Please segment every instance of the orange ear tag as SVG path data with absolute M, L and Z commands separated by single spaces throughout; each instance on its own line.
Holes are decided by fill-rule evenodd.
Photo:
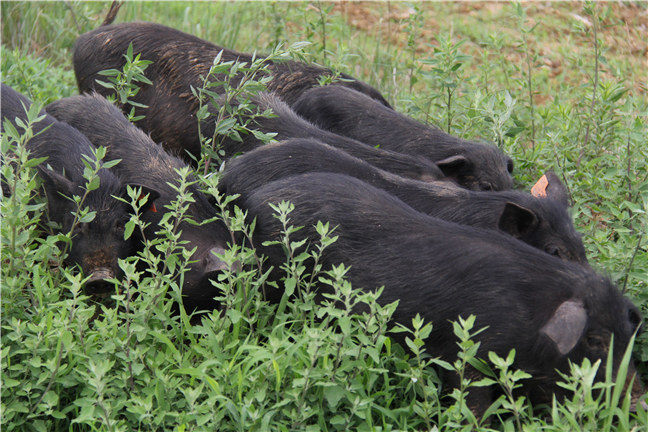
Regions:
M 157 212 L 157 211 L 156 207 L 154 203 L 151 203 L 151 204 L 148 210 L 150 210 L 152 212 Z M 141 194 L 138 200 L 142 200 L 147 195 L 145 194 Z
M 546 177 L 546 175 L 543 175 L 536 183 L 531 189 L 531 195 L 535 197 L 546 197 L 546 189 L 548 185 L 548 181 Z

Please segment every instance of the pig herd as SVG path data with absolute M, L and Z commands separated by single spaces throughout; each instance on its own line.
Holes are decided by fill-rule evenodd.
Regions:
M 218 183 L 223 193 L 240 195 L 234 202 L 256 220 L 255 245 L 276 239 L 282 227 L 268 204 L 292 201 L 291 224 L 304 226 L 292 240 L 318 239 L 314 226 L 318 220 L 331 222 L 339 239 L 325 250 L 321 260 L 325 267 L 341 263 L 349 266 L 347 276 L 355 288 L 370 290 L 385 286 L 380 303 L 399 302 L 392 320 L 408 325 L 417 313 L 435 326 L 426 343 L 427 352 L 451 361 L 458 351 L 451 321 L 475 314 L 477 328 L 487 327 L 478 337 L 482 359 L 489 350 L 505 356 L 514 347 L 517 353 L 515 366 L 532 374 L 520 391 L 539 404 L 567 391 L 555 384 L 570 364 L 587 358 L 605 363 L 611 349 L 614 372 L 632 336 L 642 328 L 642 314 L 607 278 L 596 273 L 588 264 L 583 245 L 568 213 L 569 195 L 554 172 L 545 173 L 535 194 L 512 190 L 513 161 L 495 146 L 459 139 L 395 111 L 377 90 L 345 74 L 331 85 L 319 86 L 319 77 L 334 74 L 331 70 L 295 61 L 270 62 L 267 91 L 254 96 L 254 103 L 274 116 L 253 118 L 253 128 L 275 135 L 276 143 L 265 144 L 251 134 L 223 142 L 227 161 Z M 188 34 L 152 22 L 105 25 L 78 38 L 72 62 L 81 94 L 48 104 L 34 130 L 39 133 L 26 144 L 33 157 L 48 157 L 37 169 L 47 198 L 49 219 L 65 232 L 72 224 L 73 203 L 64 197 L 83 193 L 84 158 L 93 158 L 93 147 L 105 146 L 107 160 L 121 160 L 115 167 L 99 170 L 100 186 L 89 194 L 86 204 L 97 216 L 76 229 L 67 262 L 89 276 L 86 288 L 90 294 L 115 289 L 106 279 L 121 276 L 117 259 L 135 255 L 141 247 L 141 234 L 124 241 L 123 231 L 131 208 L 116 197 L 126 198 L 127 185 L 139 189 L 144 203 L 140 217 L 148 224 L 144 236 L 153 238 L 180 182 L 178 170 L 192 165 L 201 152 L 196 113 L 199 105 L 190 87 L 197 87 L 220 51 L 224 60 L 252 61 L 251 55 L 228 50 Z M 212 202 L 189 177 L 192 197 L 187 213 L 202 225 L 184 223 L 179 227 L 180 237 L 193 252 L 183 288 L 185 306 L 193 311 L 218 308 L 211 279 L 228 267 L 219 257 L 233 240 Z M 143 85 L 133 100 L 138 103 L 135 114 L 145 116 L 134 125 L 105 97 L 112 91 L 98 84 L 99 71 L 122 68 L 128 46 L 151 63 L 144 73 L 153 84 Z M 3 129 L 8 121 L 17 126 L 26 121 L 30 101 L 3 83 L 1 98 Z M 477 413 L 483 412 L 496 397 L 497 389 L 484 387 L 470 393 L 470 407 Z M 275 245 L 257 247 L 275 270 L 270 277 L 281 279 L 279 269 L 285 258 L 283 249 Z M 635 405 L 644 391 L 631 363 L 627 381 Z M 213 121 L 200 124 L 203 135 L 212 136 Z M 284 293 L 269 291 L 266 300 L 276 303 Z M 457 385 L 456 376 L 446 376 L 449 387 Z

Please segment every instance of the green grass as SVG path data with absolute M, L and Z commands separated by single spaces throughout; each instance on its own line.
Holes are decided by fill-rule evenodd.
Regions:
M 154 277 L 136 271 L 133 263 L 124 263 L 126 276 L 120 294 L 100 304 L 82 293 L 79 276 L 58 264 L 62 256 L 54 237 L 39 236 L 36 222 L 42 210 L 28 201 L 35 188 L 25 158 L 3 165 L 3 179 L 15 179 L 17 194 L 2 201 L 2 425 L 8 430 L 426 430 L 435 425 L 441 430 L 519 430 L 641 430 L 648 427 L 647 413 L 628 414 L 626 405 L 615 412 L 613 388 L 608 386 L 602 400 L 592 398 L 587 364 L 565 380 L 577 389 L 573 398 L 541 412 L 506 398 L 498 402 L 499 413 L 477 427 L 458 394 L 439 405 L 440 383 L 424 352 L 407 353 L 388 338 L 390 307 L 379 308 L 374 299 L 351 289 L 335 270 L 330 278 L 343 305 L 366 301 L 373 313 L 353 316 L 344 309 L 316 306 L 310 294 L 274 307 L 261 301 L 262 276 L 255 269 L 221 279 L 225 311 L 196 323 L 171 311 L 173 299 L 178 299 L 179 271 L 185 263 L 180 249 L 171 239 L 160 243 L 170 267 Z M 645 4 L 535 4 L 449 3 L 329 4 L 327 3 L 124 3 L 116 21 L 148 20 L 162 23 L 241 51 L 270 52 L 277 42 L 309 41 L 306 57 L 363 79 L 380 89 L 399 110 L 449 129 L 457 136 L 496 142 L 514 158 L 516 186 L 527 190 L 546 169 L 553 169 L 566 181 L 573 198 L 572 213 L 594 267 L 610 276 L 648 314 L 648 165 L 645 54 Z M 100 25 L 109 3 L 32 3 L 2 2 L 2 81 L 42 104 L 77 93 L 71 66 L 71 50 L 76 36 Z M 642 334 L 635 345 L 634 358 L 647 382 L 648 338 Z M 308 285 L 308 275 L 299 274 L 298 257 L 294 258 L 286 290 Z M 412 323 L 414 347 L 427 331 L 423 323 Z M 4 134 L 2 151 L 5 155 L 11 140 L 19 138 Z M 457 331 L 465 345 L 473 328 Z M 145 254 L 145 265 L 157 269 L 154 256 Z M 231 221 L 232 229 L 240 229 L 241 214 Z M 173 239 L 172 226 L 162 236 Z M 250 260 L 252 250 L 238 251 Z

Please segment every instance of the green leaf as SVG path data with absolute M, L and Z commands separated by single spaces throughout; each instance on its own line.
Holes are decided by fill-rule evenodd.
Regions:
M 102 167 L 105 169 L 109 169 L 117 165 L 121 162 L 121 159 L 116 159 L 114 160 L 108 161 L 104 161 Z
M 217 134 L 224 135 L 228 133 L 234 126 L 237 122 L 237 119 L 233 117 L 229 117 L 229 118 L 224 119 L 221 121 L 216 125 L 214 133 Z
M 240 321 L 243 316 L 240 311 L 239 311 L 235 309 L 230 309 L 227 311 L 227 315 L 230 319 L 232 323 L 232 324 L 236 324 Z
M 116 69 L 106 69 L 108 70 L 103 70 L 98 72 L 97 71 L 98 75 L 107 76 L 117 76 L 121 74 L 121 71 Z M 97 81 L 95 82 L 99 83 L 101 82 Z
M 86 187 L 88 191 L 92 191 L 98 189 L 100 185 L 100 179 L 98 175 L 96 175 L 88 182 Z
M 136 224 L 135 220 L 131 219 L 125 224 L 124 229 L 124 240 L 125 240 L 129 239 L 133 232 L 136 225 Z
M 335 386 L 330 386 L 324 387 L 323 393 L 326 400 L 331 409 L 335 410 L 340 400 L 345 396 L 346 392 L 343 388 L 337 385 L 333 385 Z
M 90 211 L 88 212 L 79 218 L 79 222 L 82 223 L 88 223 L 95 219 L 96 213 L 96 211 Z
M 284 281 L 284 295 L 289 297 L 292 296 L 295 290 L 296 284 L 296 280 L 293 278 L 289 278 Z

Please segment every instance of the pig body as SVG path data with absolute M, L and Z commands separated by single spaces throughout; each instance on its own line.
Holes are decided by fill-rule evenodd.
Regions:
M 490 229 L 499 229 L 537 248 L 564 259 L 586 263 L 587 259 L 580 236 L 576 231 L 566 208 L 559 196 L 556 200 L 551 194 L 545 198 L 537 198 L 522 192 L 512 191 L 492 192 L 470 191 L 445 182 L 422 182 L 401 177 L 379 169 L 342 151 L 311 139 L 294 139 L 267 145 L 233 159 L 227 163 L 225 171 L 218 184 L 225 193 L 246 196 L 268 183 L 287 177 L 312 172 L 331 172 L 349 175 L 391 193 L 416 210 L 448 221 Z M 553 182 L 558 182 L 558 178 L 552 178 Z
M 416 314 L 433 323 L 433 330 L 426 342 L 427 353 L 452 361 L 456 358 L 457 346 L 450 320 L 476 315 L 475 328 L 489 327 L 474 338 L 481 343 L 478 356 L 484 359 L 489 350 L 505 357 L 513 347 L 517 353 L 514 366 L 530 373 L 534 378 L 522 381 L 522 390 L 534 402 L 550 402 L 553 394 L 561 395 L 565 391 L 555 384 L 560 378 L 556 371 L 568 371 L 568 361 L 579 363 L 585 358 L 605 364 L 611 338 L 614 334 L 614 365 L 615 370 L 632 335 L 641 324 L 641 313 L 608 280 L 596 274 L 591 268 L 555 258 L 501 233 L 447 222 L 415 211 L 394 196 L 352 177 L 328 173 L 312 173 L 287 178 L 266 184 L 243 200 L 249 216 L 256 218 L 257 245 L 266 240 L 276 240 L 281 227 L 268 204 L 288 200 L 296 206 L 290 216 L 291 224 L 306 227 L 291 235 L 291 241 L 320 238 L 313 227 L 318 220 L 331 222 L 336 228 L 337 241 L 326 249 L 320 261 L 326 268 L 341 262 L 350 267 L 346 275 L 356 289 L 371 290 L 384 285 L 379 303 L 399 302 L 393 317 L 394 322 L 410 325 Z M 492 389 L 472 389 L 469 404 L 479 414 L 492 402 Z M 264 252 L 273 266 L 283 262 L 284 254 L 280 246 L 266 246 Z M 641 385 L 636 379 L 633 394 L 635 402 L 642 393 Z M 598 378 L 603 378 L 605 367 L 601 366 Z
M 298 114 L 322 128 L 380 148 L 407 154 L 425 157 L 434 162 L 446 176 L 451 178 L 464 187 L 474 190 L 505 190 L 512 188 L 513 161 L 495 146 L 468 141 L 450 135 L 437 128 L 421 123 L 392 109 L 387 109 L 362 93 L 340 86 L 332 85 L 308 90 L 302 94 L 293 107 Z
M 286 104 L 273 94 L 267 93 L 261 93 L 253 100 L 262 111 L 272 110 L 273 115 L 269 117 L 256 117 L 251 127 L 265 133 L 276 133 L 275 140 L 287 140 L 293 138 L 314 139 L 340 150 L 371 165 L 387 172 L 422 181 L 448 180 L 437 166 L 433 164 L 427 159 L 372 147 L 350 138 L 335 134 L 317 127 L 299 116 Z M 230 155 L 238 151 L 245 152 L 261 146 L 262 142 L 252 134 L 242 135 L 242 143 L 229 139 L 224 141 L 224 151 Z M 209 134 L 213 133 L 214 124 L 207 124 L 202 128 Z
M 100 180 L 99 187 L 88 194 L 83 205 L 95 213 L 94 219 L 86 223 L 80 223 L 75 230 L 66 263 L 79 266 L 85 276 L 90 276 L 86 286 L 90 293 L 98 293 L 111 289 L 112 285 L 106 279 L 119 277 L 121 273 L 117 260 L 135 254 L 139 247 L 139 242 L 135 237 L 126 241 L 123 238 L 124 227 L 129 218 L 128 208 L 112 196 L 124 197 L 126 193 L 125 187 L 113 173 L 106 169 L 100 169 L 97 174 Z M 87 180 L 83 176 L 85 166 L 83 162 L 84 158 L 94 159 L 93 147 L 86 137 L 73 127 L 42 112 L 45 117 L 40 121 L 32 125 L 34 135 L 26 144 L 32 158 L 48 157 L 38 168 L 38 173 L 42 180 L 48 202 L 48 218 L 59 226 L 60 232 L 67 233 L 72 227 L 74 218 L 75 204 L 69 199 L 74 195 L 83 196 Z M 26 110 L 31 106 L 31 101 L 7 85 L 2 84 L 1 105 L 1 115 L 3 122 L 8 120 L 22 133 L 21 127 L 16 124 L 16 119 L 27 122 Z
M 137 109 L 136 114 L 147 116 L 137 124 L 168 150 L 184 156 L 185 149 L 198 159 L 200 151 L 195 114 L 199 105 L 191 90 L 191 86 L 198 88 L 202 86 L 201 75 L 206 76 L 216 56 L 222 51 L 222 61 L 243 61 L 251 64 L 252 55 L 226 49 L 191 35 L 155 23 L 135 22 L 104 26 L 80 36 L 76 43 L 73 58 L 75 72 L 80 92 L 88 92 L 94 90 L 105 95 L 112 91 L 97 84 L 96 79 L 103 79 L 97 72 L 108 69 L 121 69 L 125 61 L 123 56 L 131 42 L 133 46 L 133 52 L 142 54 L 140 58 L 154 62 L 145 71 L 146 76 L 152 81 L 152 85 L 143 85 L 133 100 L 149 106 L 149 109 Z M 333 71 L 318 66 L 288 60 L 270 63 L 269 69 L 273 77 L 267 88 L 289 104 L 295 101 L 303 91 L 317 85 L 320 77 L 332 75 Z M 378 91 L 364 83 L 342 74 L 342 78 L 350 80 L 344 84 L 364 93 L 386 106 L 390 106 Z
M 182 160 L 167 153 L 148 136 L 127 120 L 118 108 L 99 95 L 94 94 L 66 98 L 52 103 L 46 107 L 47 112 L 58 119 L 68 122 L 85 134 L 94 145 L 106 147 L 108 156 L 112 159 L 123 159 L 114 169 L 122 179 L 145 185 L 159 194 L 156 204 L 156 212 L 147 212 L 143 219 L 150 224 L 145 234 L 149 238 L 153 237 L 160 221 L 167 210 L 166 206 L 176 199 L 177 192 L 171 185 L 179 186 L 179 175 L 176 171 L 187 166 Z M 183 294 L 185 298 L 185 307 L 189 310 L 196 308 L 209 309 L 216 307 L 213 297 L 217 294 L 208 279 L 225 268 L 225 264 L 216 257 L 213 253 L 223 253 L 227 241 L 230 237 L 228 231 L 222 223 L 215 221 L 198 226 L 183 221 L 178 228 L 181 233 L 180 240 L 189 242 L 185 247 L 189 250 L 197 248 L 191 257 L 190 269 L 184 276 Z M 194 183 L 186 188 L 192 195 L 194 202 L 189 205 L 187 215 L 197 222 L 202 222 L 218 216 L 214 208 Z M 187 181 L 195 182 L 191 174 Z

